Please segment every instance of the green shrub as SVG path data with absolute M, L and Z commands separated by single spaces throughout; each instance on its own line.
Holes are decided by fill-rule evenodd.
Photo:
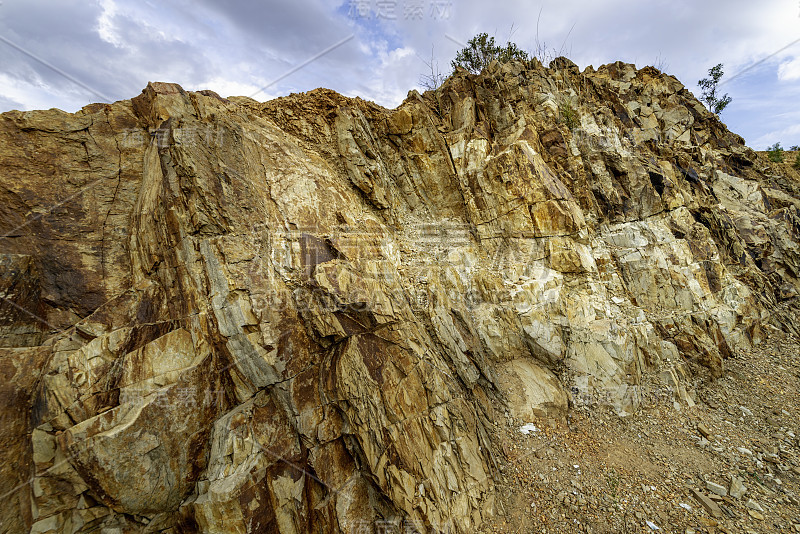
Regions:
M 578 127 L 579 123 L 578 115 L 575 109 L 566 101 L 561 101 L 559 104 L 559 121 L 567 126 L 568 130 L 573 130 Z
M 767 151 L 769 160 L 773 162 L 780 163 L 784 161 L 784 150 L 781 146 L 779 142 L 778 142 L 768 148 Z
M 796 156 L 794 164 L 794 168 L 800 170 L 800 153 L 797 153 Z
M 452 68 L 463 67 L 474 74 L 478 74 L 491 63 L 495 59 L 502 63 L 514 60 L 529 61 L 528 53 L 519 48 L 515 43 L 509 42 L 504 46 L 497 45 L 493 36 L 491 37 L 486 33 L 480 33 L 469 40 L 466 47 L 456 53 L 456 58 L 451 62 Z

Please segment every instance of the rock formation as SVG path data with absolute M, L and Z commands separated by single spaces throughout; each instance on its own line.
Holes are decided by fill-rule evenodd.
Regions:
M 0 322 L 2 531 L 7 532 L 276 532 L 371 532 L 393 527 L 408 532 L 471 532 L 495 511 L 493 423 L 507 414 L 524 421 L 563 416 L 570 406 L 610 405 L 622 416 L 638 409 L 646 375 L 667 377 L 678 403 L 692 403 L 692 377 L 719 377 L 732 350 L 759 342 L 765 322 L 782 325 L 776 304 L 795 297 L 800 286 L 800 197 L 798 176 L 776 175 L 672 76 L 619 63 L 582 71 L 562 57 L 550 65 L 494 64 L 480 76 L 458 71 L 436 92 L 412 93 L 396 111 L 321 89 L 264 103 L 154 82 L 133 100 L 87 106 L 73 115 L 59 110 L 0 114 L 0 261 Z

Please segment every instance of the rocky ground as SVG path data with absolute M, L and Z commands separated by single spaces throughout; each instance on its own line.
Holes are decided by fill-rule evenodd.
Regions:
M 566 421 L 552 422 L 535 421 L 527 436 L 520 430 L 528 421 L 498 421 L 496 436 L 506 457 L 501 463 L 499 516 L 483 532 L 673 532 L 677 533 L 800 532 L 800 337 L 773 329 L 765 342 L 751 351 L 739 351 L 726 362 L 726 374 L 718 380 L 697 379 L 694 407 L 674 405 L 672 399 L 657 388 L 644 409 L 625 419 L 598 408 L 588 411 L 572 410 Z

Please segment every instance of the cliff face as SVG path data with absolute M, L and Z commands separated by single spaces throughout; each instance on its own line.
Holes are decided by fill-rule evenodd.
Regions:
M 396 111 L 322 89 L 262 103 L 154 82 L 132 101 L 91 105 L 72 115 L 55 110 L 1 114 L 0 303 L 1 486 L 8 489 L 0 515 L 3 531 L 77 532 L 106 527 L 132 532 L 354 532 L 390 524 L 431 532 L 470 532 L 494 512 L 494 480 L 498 451 L 491 441 L 494 422 L 507 415 L 523 421 L 563 416 L 568 407 L 610 405 L 621 415 L 637 410 L 649 379 L 666 380 L 678 403 L 692 403 L 692 380 L 723 374 L 725 357 L 760 340 L 764 323 L 794 328 L 776 309 L 800 290 L 800 183 L 797 176 L 771 175 L 768 167 L 670 75 L 618 63 L 582 72 L 562 58 L 550 67 L 496 64 L 480 77 L 458 72 L 434 93 L 412 94 Z

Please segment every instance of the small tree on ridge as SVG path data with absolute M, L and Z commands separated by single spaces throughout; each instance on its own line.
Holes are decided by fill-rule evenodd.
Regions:
M 458 52 L 451 64 L 454 70 L 459 66 L 466 69 L 474 74 L 478 74 L 494 60 L 496 59 L 501 62 L 507 62 L 513 60 L 518 60 L 529 61 L 528 53 L 519 48 L 515 43 L 509 42 L 504 46 L 500 46 L 495 43 L 494 37 L 490 37 L 487 33 L 480 33 L 468 41 L 467 46 Z
M 707 106 L 709 110 L 718 115 L 723 111 L 732 100 L 727 93 L 721 97 L 717 97 L 717 88 L 720 80 L 724 74 L 723 69 L 723 64 L 719 64 L 708 70 L 709 78 L 705 78 L 698 81 L 698 84 L 702 90 L 701 99 Z

